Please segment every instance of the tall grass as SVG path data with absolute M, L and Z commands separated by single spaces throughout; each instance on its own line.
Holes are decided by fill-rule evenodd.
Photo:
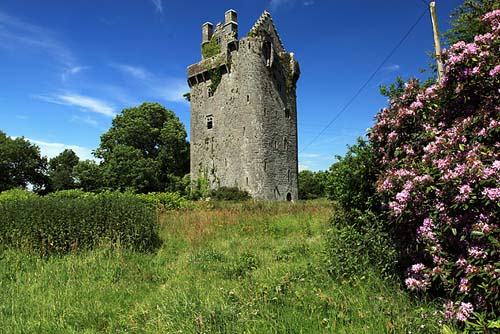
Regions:
M 0 250 L 0 326 L 2 333 L 408 333 L 436 333 L 431 305 L 416 304 L 398 288 L 380 278 L 369 267 L 357 280 L 335 281 L 328 274 L 324 264 L 324 232 L 332 212 L 329 202 L 295 203 L 249 203 L 242 204 L 212 203 L 198 209 L 166 212 L 161 218 L 160 235 L 164 243 L 156 253 L 139 253 L 124 249 L 102 248 L 62 257 L 42 258 L 15 250 Z

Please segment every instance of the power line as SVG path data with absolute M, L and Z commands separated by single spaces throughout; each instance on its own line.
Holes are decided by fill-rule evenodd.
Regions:
M 356 99 L 360 94 L 368 85 L 375 76 L 380 70 L 399 48 L 413 31 L 427 13 L 427 7 L 424 12 L 421 14 L 417 20 L 410 28 L 407 32 L 385 58 L 371 75 L 347 103 L 321 131 L 301 150 L 298 152 L 301 153 L 308 149 L 312 143 L 316 141 L 342 114 Z

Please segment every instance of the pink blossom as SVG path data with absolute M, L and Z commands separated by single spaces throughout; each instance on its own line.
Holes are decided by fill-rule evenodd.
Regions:
M 412 265 L 410 270 L 411 272 L 416 274 L 420 272 L 425 269 L 425 265 L 421 264 L 423 263 L 420 263 Z
M 407 203 L 410 198 L 410 194 L 408 190 L 405 189 L 400 192 L 396 194 L 396 199 L 399 203 L 403 204 Z
M 482 194 L 488 198 L 493 201 L 499 199 L 500 197 L 500 188 L 485 188 L 482 193 Z
M 456 261 L 457 266 L 460 268 L 465 268 L 467 266 L 467 262 L 462 256 L 460 259 Z
M 500 65 L 498 65 L 495 67 L 491 70 L 490 70 L 489 74 L 492 78 L 493 77 L 497 76 L 500 72 Z
M 419 280 L 410 277 L 405 280 L 405 283 L 408 289 L 412 291 L 424 291 L 428 288 L 429 284 L 427 281 L 423 280 Z
M 468 279 L 466 278 L 461 278 L 460 282 L 459 287 L 460 292 L 467 294 L 468 294 L 469 290 L 470 290 L 469 283 Z
M 445 306 L 445 310 L 444 317 L 447 319 L 452 319 L 454 316 L 455 315 L 454 304 L 452 301 L 447 301 L 444 306 Z
M 482 248 L 477 246 L 473 246 L 468 249 L 468 252 L 469 256 L 479 259 L 481 258 L 486 259 L 487 255 L 487 254 Z
M 456 314 L 456 319 L 460 321 L 464 322 L 469 318 L 472 313 L 474 309 L 472 304 L 470 303 L 466 303 L 462 302 Z

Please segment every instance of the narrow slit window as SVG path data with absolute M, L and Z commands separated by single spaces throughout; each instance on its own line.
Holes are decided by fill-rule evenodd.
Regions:
M 285 116 L 288 120 L 290 117 L 290 109 L 286 108 L 284 109 L 285 113 Z
M 284 137 L 283 142 L 283 146 L 284 150 L 288 150 L 288 142 L 286 137 Z
M 207 127 L 207 129 L 212 129 L 214 124 L 213 117 L 214 116 L 210 115 L 206 117 Z

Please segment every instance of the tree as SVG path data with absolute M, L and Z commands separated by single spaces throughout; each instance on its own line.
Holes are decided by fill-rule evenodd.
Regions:
M 84 160 L 79 162 L 73 169 L 73 175 L 75 182 L 75 187 L 83 190 L 88 192 L 92 192 L 97 191 L 102 188 L 102 172 L 100 167 L 95 161 L 91 160 Z
M 371 210 L 373 212 L 379 212 L 379 204 L 375 197 L 376 191 L 375 185 L 380 170 L 376 160 L 376 154 L 369 142 L 362 138 L 358 138 L 358 144 L 349 147 L 345 157 L 337 156 L 338 162 L 332 164 L 329 171 L 328 178 L 327 192 L 329 198 L 338 201 L 344 209 L 349 210 L 357 209 L 361 211 Z
M 489 29 L 489 25 L 481 18 L 487 13 L 500 8 L 500 2 L 497 0 L 465 0 L 462 5 L 455 9 L 451 15 L 451 26 L 453 27 L 443 34 L 446 40 L 446 43 L 450 45 L 457 43 L 459 41 L 463 41 L 467 43 L 473 42 L 475 36 L 486 33 Z
M 321 197 L 326 197 L 326 188 L 327 178 L 328 172 L 322 171 L 315 172 L 307 170 L 302 170 L 304 171 L 299 172 L 299 180 L 298 184 L 299 188 L 299 199 L 304 199 L 304 200 L 320 198 Z
M 101 136 L 101 144 L 94 154 L 103 161 L 101 165 L 103 185 L 108 188 L 121 190 L 128 189 L 139 192 L 146 192 L 172 190 L 179 179 L 189 172 L 189 144 L 186 139 L 187 135 L 184 126 L 173 112 L 156 103 L 144 103 L 137 107 L 125 109 L 113 119 L 111 128 Z
M 47 159 L 41 156 L 39 148 L 22 137 L 13 139 L 6 135 L 4 132 L 0 131 L 0 191 L 16 188 L 26 188 L 30 186 L 36 191 L 44 191 L 47 187 L 48 179 L 46 174 L 47 170 Z
M 49 160 L 49 174 L 51 186 L 52 190 L 56 191 L 60 190 L 73 189 L 75 188 L 75 181 L 74 177 L 73 172 L 74 167 L 78 164 L 79 158 L 74 151 L 70 149 L 66 149 L 57 156 Z

